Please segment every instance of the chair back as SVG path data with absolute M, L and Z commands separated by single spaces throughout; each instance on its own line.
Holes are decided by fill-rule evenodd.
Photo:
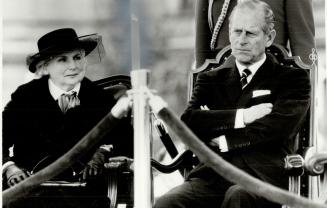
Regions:
M 110 208 L 115 208 L 121 206 L 132 208 L 134 203 L 133 200 L 133 174 L 127 167 L 127 162 L 123 158 L 121 162 L 109 162 L 105 164 L 106 169 L 105 174 L 107 178 L 107 196 L 110 200 Z M 126 75 L 112 75 L 112 76 L 95 81 L 93 82 L 98 86 L 104 89 L 108 94 L 113 95 L 116 101 L 123 95 L 125 94 L 127 90 L 131 89 L 131 81 L 130 76 Z
M 189 75 L 188 90 L 189 100 L 192 94 L 194 85 L 196 81 L 197 75 L 202 72 L 209 71 L 216 68 L 220 66 L 228 60 L 226 59 L 233 59 L 233 56 L 231 54 L 231 49 L 230 45 L 229 45 L 224 48 L 220 50 L 215 59 L 206 59 L 204 63 L 199 67 L 195 69 L 191 70 L 190 74 Z M 312 66 L 308 65 L 301 61 L 301 60 L 299 56 L 293 56 L 291 57 L 287 50 L 282 46 L 277 44 L 273 44 L 273 45 L 266 49 L 266 52 L 274 57 L 276 61 L 282 65 L 293 67 L 301 68 L 305 69 L 309 71 L 311 70 Z
M 94 83 L 98 86 L 102 87 L 108 94 L 111 94 L 115 96 L 113 97 L 117 100 L 129 89 L 131 89 L 131 81 L 130 76 L 126 75 L 114 75 L 109 77 L 94 81 Z

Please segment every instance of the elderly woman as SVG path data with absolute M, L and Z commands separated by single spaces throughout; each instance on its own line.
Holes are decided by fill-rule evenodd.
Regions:
M 37 41 L 39 52 L 29 57 L 28 68 L 32 73 L 42 74 L 41 78 L 33 80 L 26 84 L 22 85 L 12 94 L 10 102 L 6 106 L 3 112 L 3 176 L 9 186 L 13 186 L 28 177 L 32 173 L 46 166 L 69 150 L 110 111 L 109 117 L 115 125 L 121 119 L 114 131 L 110 132 L 103 140 L 71 167 L 58 176 L 58 180 L 75 180 L 78 173 L 85 173 L 79 175 L 85 179 L 97 175 L 101 172 L 104 163 L 111 153 L 105 144 L 114 144 L 114 149 L 121 155 L 132 156 L 132 128 L 130 124 L 124 117 L 129 108 L 129 102 L 127 98 L 122 98 L 115 106 L 116 100 L 101 88 L 97 86 L 85 77 L 87 65 L 86 57 L 98 46 L 97 35 L 90 35 L 78 37 L 74 29 L 64 28 L 47 33 Z M 13 146 L 13 156 L 9 156 L 8 148 Z M 90 205 L 79 199 L 82 206 L 91 207 Z M 75 200 L 66 200 L 70 203 Z

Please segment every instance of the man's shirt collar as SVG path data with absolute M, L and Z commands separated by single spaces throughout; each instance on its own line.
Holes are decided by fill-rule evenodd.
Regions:
M 240 75 L 242 75 L 243 70 L 246 68 L 247 68 L 251 71 L 251 75 L 249 76 L 253 77 L 253 76 L 262 65 L 265 62 L 266 58 L 266 54 L 264 54 L 263 58 L 255 63 L 249 66 L 245 66 L 241 64 L 241 63 L 236 60 L 236 65 Z

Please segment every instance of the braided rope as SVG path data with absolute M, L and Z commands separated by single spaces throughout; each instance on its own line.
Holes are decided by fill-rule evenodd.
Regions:
M 226 17 L 227 12 L 230 1 L 231 0 L 224 0 L 223 6 L 219 17 L 215 25 L 211 40 L 210 45 L 211 50 L 214 50 L 217 39 L 217 37 L 219 33 L 221 27 Z
M 247 190 L 256 195 L 263 197 L 268 200 L 277 203 L 287 205 L 290 207 L 305 208 L 327 208 L 327 205 L 321 204 L 321 202 L 314 201 L 287 191 L 278 187 L 262 181 L 250 175 L 227 162 L 197 138 L 191 130 L 167 107 L 163 107 L 161 110 L 157 111 L 158 117 L 164 121 L 176 134 L 190 149 L 193 152 L 197 155 L 199 159 L 209 167 L 219 174 L 227 180 L 233 183 L 238 184 Z M 154 101 L 150 101 L 150 104 Z M 155 108 L 159 109 L 158 107 Z
M 12 202 L 30 193 L 31 190 L 35 188 L 42 183 L 51 179 L 59 174 L 80 158 L 87 151 L 104 137 L 104 136 L 118 125 L 119 120 L 114 118 L 109 112 L 96 126 L 92 129 L 73 147 L 67 152 L 50 165 L 36 173 L 32 176 L 28 178 L 16 185 L 10 188 L 3 191 L 2 198 L 2 206 L 7 205 Z

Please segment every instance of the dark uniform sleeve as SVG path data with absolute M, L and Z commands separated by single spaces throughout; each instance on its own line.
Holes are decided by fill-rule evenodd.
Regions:
M 291 50 L 293 54 L 291 55 L 300 56 L 303 62 L 307 64 L 311 64 L 312 63 L 309 56 L 315 46 L 315 28 L 313 15 L 312 0 L 286 0 L 285 11 L 286 9 L 286 19 L 289 36 Z
M 213 58 L 215 54 L 211 51 L 210 46 L 210 41 L 212 33 L 211 33 L 208 21 L 208 12 L 209 0 L 197 0 L 196 2 L 195 27 L 196 28 L 195 35 L 196 35 L 195 39 L 195 49 L 196 67 L 198 67 L 202 65 L 207 58 Z

